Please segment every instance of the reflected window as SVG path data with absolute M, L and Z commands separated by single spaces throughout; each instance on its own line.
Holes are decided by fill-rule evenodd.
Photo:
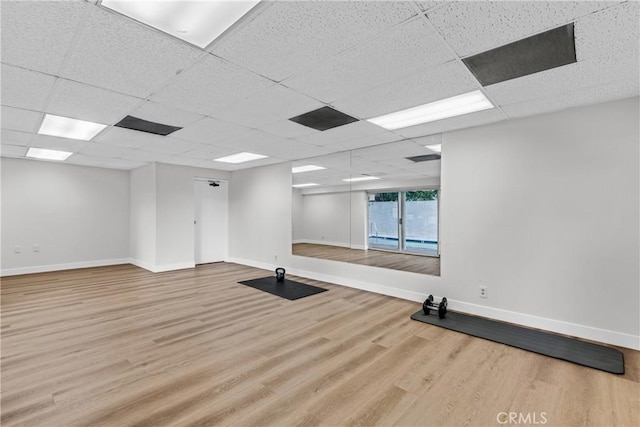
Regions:
M 425 190 L 414 190 L 394 192 L 368 192 L 368 248 L 433 256 L 439 256 L 438 239 L 438 190 L 432 189 Z

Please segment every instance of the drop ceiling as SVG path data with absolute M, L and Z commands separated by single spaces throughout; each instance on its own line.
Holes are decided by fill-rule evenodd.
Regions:
M 66 163 L 130 170 L 154 162 L 232 170 L 315 157 L 402 140 L 404 156 L 420 155 L 421 141 L 442 132 L 639 95 L 640 5 L 637 1 L 518 2 L 370 1 L 343 2 L 331 1 L 264 1 L 204 50 L 102 7 L 97 1 L 72 0 L 68 1 L 1 1 L 1 93 L 2 115 L 1 156 L 24 157 L 29 147 L 73 151 Z M 483 87 L 466 66 L 462 59 L 574 22 L 577 62 Z M 364 120 L 476 90 L 482 90 L 497 108 L 392 131 L 388 131 Z M 36 134 L 45 113 L 106 124 L 107 128 L 89 142 Z M 360 120 L 322 132 L 293 122 L 290 118 L 327 106 Z M 183 128 L 165 137 L 113 126 L 127 116 Z M 375 172 L 382 164 L 392 170 L 400 163 L 382 148 L 351 162 L 363 171 Z M 246 151 L 267 155 L 266 159 L 240 164 L 218 163 L 211 159 Z

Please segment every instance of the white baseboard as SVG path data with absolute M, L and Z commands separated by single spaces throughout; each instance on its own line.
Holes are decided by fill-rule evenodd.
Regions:
M 454 300 L 448 299 L 449 308 L 453 310 L 529 327 L 581 338 L 640 351 L 640 336 L 636 336 L 619 332 L 521 313 Z M 287 268 L 288 274 L 345 286 L 417 302 L 421 304 L 429 295 L 402 289 L 374 284 L 346 278 L 291 268 Z M 244 259 L 234 258 L 229 261 L 267 270 L 273 270 L 276 266 L 269 263 L 257 262 Z M 416 306 L 416 311 L 421 307 Z
M 164 272 L 184 269 L 195 268 L 195 263 L 189 262 L 178 263 L 159 265 L 152 264 L 139 260 L 131 258 L 128 262 L 134 265 L 147 270 L 154 273 Z
M 105 266 L 127 264 L 131 263 L 129 258 L 123 258 L 121 259 L 113 259 L 88 261 L 69 263 L 37 266 L 17 268 L 7 269 L 2 269 L 0 272 L 0 276 L 4 277 L 18 275 L 39 273 L 57 271 Z

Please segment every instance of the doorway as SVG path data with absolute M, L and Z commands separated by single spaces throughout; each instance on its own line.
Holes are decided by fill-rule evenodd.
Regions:
M 201 264 L 226 261 L 228 254 L 228 182 L 210 179 L 195 179 L 194 184 L 194 256 L 195 264 Z

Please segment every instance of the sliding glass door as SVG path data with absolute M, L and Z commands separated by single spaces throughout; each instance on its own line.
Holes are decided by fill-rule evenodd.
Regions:
M 369 193 L 368 214 L 369 231 L 368 236 L 368 248 L 379 249 L 401 252 L 434 256 L 438 256 L 438 190 L 410 190 L 398 192 L 375 192 Z
M 403 218 L 402 222 L 403 226 L 402 234 L 403 238 L 403 248 L 405 252 L 435 256 L 438 256 L 438 194 L 437 190 L 418 190 L 403 192 Z
M 369 248 L 392 250 L 398 251 L 400 249 L 399 244 L 400 243 L 399 216 L 400 210 L 398 192 L 383 192 L 379 193 L 369 193 L 368 214 L 369 231 L 368 242 Z

